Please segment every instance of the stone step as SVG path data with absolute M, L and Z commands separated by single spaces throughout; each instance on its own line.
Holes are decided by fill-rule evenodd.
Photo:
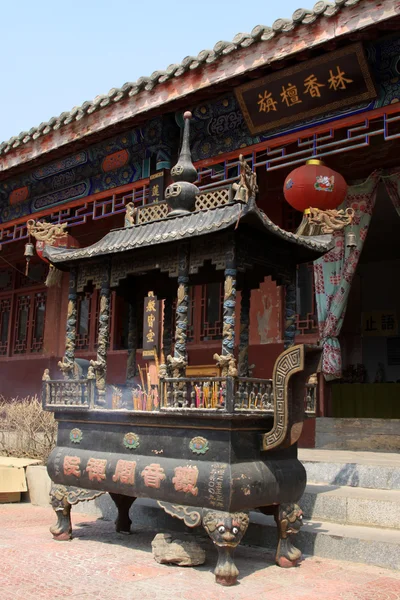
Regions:
M 302 498 L 299 503 L 306 518 L 317 519 L 343 524 L 387 528 L 400 529 L 400 490 L 386 490 L 344 486 L 332 486 L 321 484 L 309 484 Z
M 386 490 L 400 490 L 400 453 L 390 453 L 310 449 L 299 449 L 298 455 L 306 470 L 308 483 L 312 483 Z
M 304 519 L 304 525 L 299 533 L 291 538 L 294 545 L 300 549 L 305 556 L 311 555 L 340 560 L 370 564 L 375 566 L 400 570 L 400 531 L 396 529 L 388 529 L 335 523 L 314 519 Z M 196 537 L 205 538 L 205 533 L 201 526 L 190 530 L 183 522 L 168 515 L 160 508 L 154 500 L 137 499 L 130 512 L 133 530 L 147 530 L 156 533 L 172 532 L 176 535 L 188 533 Z M 273 518 L 257 512 L 250 512 L 250 526 L 241 544 L 276 550 L 277 538 L 277 529 Z M 73 511 L 101 515 L 105 518 L 115 520 L 116 511 L 109 495 L 104 495 L 92 502 L 79 504 L 73 507 Z
M 310 555 L 339 560 L 368 564 L 380 567 L 400 570 L 400 530 L 339 524 L 330 522 L 304 519 L 304 524 L 300 532 L 291 538 L 294 545 L 300 549 L 305 556 Z M 272 517 L 266 516 L 259 513 L 251 513 L 251 523 L 242 544 L 272 548 L 276 548 L 276 527 Z
M 372 451 L 377 450 L 387 452 L 400 452 L 400 419 L 368 418 L 345 418 L 321 417 L 316 419 L 315 444 L 316 448 L 327 449 Z

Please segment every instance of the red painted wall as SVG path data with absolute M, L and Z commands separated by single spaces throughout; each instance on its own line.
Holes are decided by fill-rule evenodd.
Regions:
M 23 397 L 41 394 L 42 374 L 47 367 L 51 372 L 55 372 L 57 367 L 57 359 L 54 357 L 23 357 L 2 359 L 0 363 L 0 395 L 8 398 Z

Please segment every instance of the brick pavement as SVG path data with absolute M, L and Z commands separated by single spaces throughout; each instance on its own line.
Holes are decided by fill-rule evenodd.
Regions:
M 239 547 L 236 553 L 236 563 L 240 571 L 239 584 L 229 589 L 214 584 L 213 572 L 217 553 L 208 540 L 199 540 L 207 546 L 207 563 L 201 567 L 192 568 L 158 565 L 151 555 L 151 543 L 154 533 L 143 532 L 128 536 L 116 534 L 112 523 L 81 514 L 73 515 L 75 537 L 72 542 L 54 542 L 47 528 L 55 521 L 53 509 L 34 507 L 28 504 L 0 505 L 0 600 L 36 600 L 73 598 L 79 600 L 194 600 L 253 600 L 258 597 L 268 600 L 400 600 L 400 573 L 365 565 L 308 557 L 296 569 L 283 570 L 273 565 L 273 554 L 260 548 Z

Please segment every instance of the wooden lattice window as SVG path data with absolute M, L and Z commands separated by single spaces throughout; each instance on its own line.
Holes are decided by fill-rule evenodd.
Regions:
M 92 288 L 78 295 L 77 302 L 76 344 L 76 352 L 95 353 L 97 348 L 99 323 L 100 303 L 100 291 Z M 108 348 L 114 350 L 118 348 L 118 343 L 113 343 L 114 333 L 114 323 L 115 317 L 114 313 L 115 299 L 116 294 L 113 291 L 110 296 L 110 315 L 109 330 L 110 334 Z M 128 312 L 125 316 L 128 321 Z
M 43 348 L 44 328 L 46 304 L 46 291 L 16 295 L 14 335 L 13 354 L 40 353 Z
M 34 286 L 40 284 L 44 284 L 47 276 L 48 270 L 48 265 L 42 263 L 31 264 L 29 270 L 29 277 L 24 276 L 23 272 L 25 268 L 25 264 L 21 264 L 17 265 L 19 270 L 16 274 L 17 279 L 16 284 L 18 288 L 25 288 Z
M 316 333 L 318 330 L 318 321 L 316 313 L 314 277 L 313 270 L 313 263 L 306 263 L 298 266 L 297 271 L 297 304 L 296 308 L 297 316 L 297 330 L 298 334 L 307 334 Z
M 202 342 L 222 339 L 223 303 L 223 283 L 218 282 L 205 285 L 198 285 L 189 287 L 189 306 L 188 315 L 187 342 L 197 344 Z M 175 319 L 176 301 L 173 304 L 173 316 L 172 331 L 175 332 Z
M 46 292 L 42 292 L 40 293 L 36 293 L 33 298 L 32 332 L 32 336 L 30 342 L 30 351 L 33 353 L 41 352 L 43 347 L 44 337 L 46 302 Z
M 206 284 L 201 286 L 201 330 L 200 337 L 201 341 L 218 340 L 222 338 L 222 325 L 223 317 L 222 313 L 223 309 L 223 284 L 219 282 Z
M 13 350 L 15 354 L 27 353 L 28 343 L 29 319 L 31 304 L 31 297 L 28 293 L 27 295 L 22 295 L 17 297 L 16 308 L 15 333 L 14 338 L 14 345 Z
M 11 269 L 4 269 L 0 270 L 0 292 L 3 292 L 12 290 L 13 284 L 13 273 Z
M 43 284 L 49 267 L 40 263 L 32 263 L 30 267 L 28 278 L 23 272 L 24 265 L 17 265 L 17 268 L 8 268 L 0 269 L 0 357 L 25 354 L 39 353 L 43 351 L 47 291 Z
M 8 353 L 9 341 L 10 318 L 11 314 L 12 296 L 0 298 L 0 356 L 6 356 Z

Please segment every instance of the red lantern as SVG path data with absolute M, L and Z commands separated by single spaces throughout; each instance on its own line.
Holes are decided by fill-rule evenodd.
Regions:
M 295 169 L 286 177 L 283 190 L 285 198 L 290 205 L 297 210 L 301 211 L 305 211 L 310 208 L 317 208 L 321 210 L 335 209 L 344 201 L 347 191 L 347 185 L 342 175 L 325 166 L 322 161 L 315 159 L 309 159 L 306 164 Z

